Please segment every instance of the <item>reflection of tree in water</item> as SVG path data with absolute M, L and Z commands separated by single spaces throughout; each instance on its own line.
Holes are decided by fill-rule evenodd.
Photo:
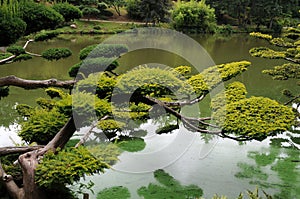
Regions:
M 203 195 L 203 193 L 202 189 L 195 185 L 191 185 L 185 186 L 180 184 L 180 182 L 175 179 L 163 170 L 157 170 L 153 173 L 155 178 L 159 183 L 160 184 L 155 183 L 151 183 L 146 187 L 142 187 L 138 189 L 138 194 L 146 199 L 161 198 L 175 198 L 179 199 L 190 198 L 197 198 Z
M 286 199 L 299 197 L 300 193 L 300 180 L 299 176 L 300 172 L 300 157 L 299 148 L 294 144 L 300 144 L 299 134 L 287 133 L 287 137 L 283 138 L 275 138 L 271 139 L 270 147 L 267 152 L 259 152 L 257 151 L 249 152 L 248 156 L 255 161 L 256 165 L 252 165 L 247 163 L 238 163 L 239 168 L 242 170 L 234 175 L 238 178 L 250 179 L 250 184 L 254 184 L 261 188 L 270 188 L 280 191 L 274 195 L 274 198 L 284 198 Z M 272 171 L 277 173 L 277 177 L 281 180 L 274 181 L 269 174 L 265 171 L 269 169 L 269 167 Z
M 175 179 L 170 175 L 163 170 L 159 169 L 154 172 L 154 176 L 158 183 L 151 183 L 146 187 L 142 187 L 137 190 L 138 194 L 142 197 L 146 199 L 151 199 L 156 198 L 158 199 L 163 198 L 167 198 L 169 199 L 174 198 L 179 199 L 194 198 L 198 198 L 203 195 L 202 189 L 195 185 L 181 185 L 180 182 Z M 121 187 L 113 187 L 104 189 L 98 193 L 97 199 L 114 198 L 125 199 L 130 198 L 130 195 L 128 189 L 120 186 Z

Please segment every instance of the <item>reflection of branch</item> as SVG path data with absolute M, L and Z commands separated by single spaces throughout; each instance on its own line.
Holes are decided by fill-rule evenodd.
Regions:
M 197 131 L 202 133 L 219 135 L 222 131 L 223 130 L 216 130 L 214 131 L 200 128 L 192 123 L 196 121 L 206 126 L 210 126 L 214 128 L 219 128 L 218 126 L 203 122 L 203 119 L 199 118 L 195 118 L 187 117 L 174 110 L 168 106 L 163 102 L 157 99 L 149 97 L 144 97 L 148 100 L 163 107 L 168 112 L 176 117 L 182 121 L 184 122 L 182 123 L 193 130 Z M 209 118 L 204 118 L 204 120 L 207 120 Z
M 164 102 L 165 105 L 170 106 L 181 106 L 188 105 L 192 105 L 201 101 L 206 95 L 207 94 L 204 94 L 194 99 L 190 100 L 181 101 L 175 102 Z
M 73 80 L 61 81 L 55 79 L 41 80 L 28 80 L 19 78 L 15 76 L 11 75 L 12 76 L 8 76 L 0 78 L 0 87 L 5 86 L 15 86 L 27 89 L 43 88 L 52 87 L 71 88 L 75 83 L 76 81 Z
M 85 143 L 88 138 L 92 132 L 93 130 L 97 125 L 98 121 L 95 121 L 90 127 L 89 129 L 80 140 L 76 145 L 75 148 L 79 147 L 80 146 Z M 109 116 L 107 115 L 102 118 L 99 120 L 104 120 L 108 118 Z
M 296 96 L 295 96 L 287 102 L 283 104 L 286 105 L 287 105 L 291 103 L 299 98 L 300 98 L 300 95 Z
M 254 139 L 247 136 L 242 136 L 234 137 L 227 135 L 223 132 L 222 132 L 220 136 L 220 137 L 227 138 L 238 141 L 248 141 Z

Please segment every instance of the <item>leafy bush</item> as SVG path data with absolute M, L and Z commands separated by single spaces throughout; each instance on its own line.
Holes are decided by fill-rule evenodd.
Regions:
M 46 59 L 51 61 L 54 60 L 58 60 L 62 58 L 66 58 L 72 55 L 72 53 L 69 49 L 65 48 L 53 48 L 46 50 L 42 53 L 42 57 Z
M 31 55 L 27 54 L 22 54 L 20 55 L 19 55 L 13 59 L 14 62 L 19 61 L 25 61 L 33 58 Z
M 27 26 L 26 24 L 23 20 L 17 17 L 12 18 L 8 18 L 4 19 L 0 14 L 0 46 L 7 46 L 16 42 L 20 37 L 24 35 Z
M 82 10 L 82 12 L 83 16 L 89 19 L 93 17 L 97 17 L 96 18 L 101 14 L 99 10 L 97 8 L 89 7 L 84 7 Z
M 140 7 L 141 1 L 139 0 L 127 0 L 126 3 L 126 7 L 127 13 L 129 18 L 134 19 L 141 20 L 143 19 L 142 14 L 141 8 Z
M 36 142 L 40 144 L 47 144 L 56 134 L 65 124 L 67 121 L 67 119 L 63 114 L 59 113 L 56 109 L 50 110 L 52 111 L 41 109 L 36 109 L 26 122 L 21 123 L 21 130 L 18 135 L 25 141 L 29 143 Z
M 25 49 L 23 47 L 15 45 L 11 46 L 10 45 L 7 49 L 7 52 L 9 52 L 15 55 L 25 54 L 23 53 L 25 53 Z
M 88 46 L 81 50 L 79 56 L 80 60 L 82 60 L 88 57 L 88 58 L 107 57 L 118 57 L 122 54 L 127 52 L 128 51 L 128 47 L 125 45 L 118 44 L 120 45 L 114 44 L 101 44 L 97 45 L 92 45 Z
M 64 19 L 63 16 L 51 8 L 42 4 L 31 2 L 33 1 L 26 1 L 22 7 L 21 6 L 22 19 L 26 22 L 27 26 L 26 31 L 28 33 L 36 32 L 45 29 L 52 29 L 56 27 L 61 23 L 65 20 Z
M 198 31 L 199 32 L 214 32 L 216 27 L 216 21 L 214 11 L 215 10 L 208 5 L 206 5 L 204 0 L 202 0 L 198 2 L 194 0 L 187 2 L 181 1 L 177 3 L 173 11 L 172 12 L 172 17 L 174 24 L 175 29 L 179 30 L 190 29 L 194 29 Z
M 66 22 L 73 21 L 74 19 L 78 19 L 82 17 L 82 11 L 81 13 L 80 9 L 73 5 L 66 2 L 62 3 L 56 3 L 52 8 L 62 15 L 64 18 Z
M 111 58 L 99 57 L 100 58 L 87 59 L 82 62 L 76 64 L 72 66 L 69 70 L 69 75 L 72 77 L 76 77 L 76 76 L 78 72 L 80 68 L 81 70 L 79 71 L 85 75 L 88 75 L 92 73 L 98 72 L 111 71 L 117 68 L 118 64 L 119 65 L 115 58 Z
M 54 38 L 55 37 L 60 34 L 59 33 L 58 31 L 46 31 L 44 30 L 35 35 L 34 40 L 37 41 L 43 41 Z
M 95 158 L 87 149 L 83 147 L 77 148 L 68 148 L 63 150 L 56 154 L 49 152 L 45 155 L 41 162 L 36 169 L 36 173 L 35 178 L 37 184 L 42 187 L 48 188 L 52 188 L 56 186 L 60 186 L 68 184 L 72 184 L 80 180 L 80 178 L 86 175 L 91 175 L 100 172 L 104 172 L 104 169 L 109 167 L 107 164 Z
M 5 59 L 13 55 L 12 53 L 0 53 L 0 60 Z

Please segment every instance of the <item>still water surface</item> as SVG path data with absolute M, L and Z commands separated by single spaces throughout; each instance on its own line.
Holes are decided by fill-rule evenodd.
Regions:
M 285 195 L 287 199 L 295 199 L 300 197 L 300 175 L 299 155 L 299 151 L 292 148 L 281 148 L 270 146 L 270 139 L 262 142 L 255 141 L 244 143 L 213 137 L 205 140 L 202 135 L 186 132 L 182 127 L 171 134 L 165 135 L 153 135 L 157 124 L 150 120 L 139 128 L 149 131 L 145 139 L 147 144 L 145 149 L 137 154 L 148 155 L 153 152 L 171 146 L 158 156 L 153 156 L 150 162 L 144 162 L 149 165 L 152 161 L 157 162 L 175 154 L 173 161 L 168 161 L 158 169 L 162 169 L 183 185 L 195 184 L 204 190 L 204 197 L 210 198 L 215 193 L 226 195 L 234 199 L 240 192 L 248 189 L 253 190 L 256 186 L 264 188 L 269 194 Z M 252 61 L 252 65 L 247 71 L 233 79 L 245 83 L 249 96 L 265 96 L 283 102 L 287 100 L 279 92 L 285 88 L 296 91 L 295 81 L 291 80 L 285 81 L 275 81 L 270 77 L 261 73 L 262 69 L 267 69 L 283 62 L 276 60 L 268 60 L 251 57 L 248 52 L 250 48 L 267 44 L 266 42 L 252 38 L 245 34 L 238 34 L 230 36 L 192 35 L 190 36 L 204 47 L 216 64 L 244 60 Z M 28 61 L 0 66 L 0 76 L 13 75 L 29 79 L 46 79 L 54 77 L 61 80 L 69 79 L 68 72 L 69 67 L 78 62 L 78 53 L 82 48 L 91 44 L 99 43 L 106 38 L 107 36 L 65 36 L 45 42 L 31 43 L 27 50 L 31 52 L 38 53 L 45 49 L 53 47 L 69 47 L 73 52 L 72 57 L 56 62 L 50 62 L 40 58 L 35 58 Z M 137 163 L 133 154 L 124 152 L 119 158 L 120 160 L 114 167 L 103 174 L 85 178 L 87 182 L 91 180 L 96 184 L 93 188 L 95 194 L 91 193 L 90 198 L 96 198 L 96 194 L 102 189 L 117 186 L 124 186 L 130 190 L 132 198 L 140 198 L 136 191 L 143 186 L 147 187 L 150 183 L 161 184 L 153 177 L 153 169 L 146 172 L 135 172 L 125 168 L 133 168 Z M 18 104 L 36 105 L 34 100 L 38 97 L 46 97 L 43 90 L 25 90 L 18 88 L 11 88 L 9 97 L 0 100 L 0 146 L 9 145 L 13 142 L 21 142 L 14 134 L 18 131 L 17 114 L 13 108 Z M 188 64 L 185 60 L 166 52 L 155 51 L 151 50 L 133 52 L 120 59 L 120 73 L 140 64 L 153 63 L 161 63 L 171 66 L 175 66 Z M 180 149 L 180 145 L 172 148 L 171 144 L 183 131 L 190 141 Z M 207 99 L 201 111 L 206 112 L 205 108 L 209 102 Z M 143 161 L 138 163 L 142 167 Z M 291 175 L 295 177 L 289 179 Z

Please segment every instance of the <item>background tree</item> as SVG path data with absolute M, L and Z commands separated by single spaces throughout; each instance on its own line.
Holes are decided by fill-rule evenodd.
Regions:
M 52 8 L 63 16 L 66 22 L 73 21 L 74 19 L 78 19 L 82 17 L 82 13 L 79 8 L 76 7 L 66 2 L 64 3 L 58 3 L 54 4 Z
M 180 30 L 189 29 L 193 29 L 199 32 L 214 32 L 216 27 L 216 22 L 215 18 L 214 9 L 210 8 L 210 6 L 206 5 L 204 0 L 198 2 L 191 0 L 193 1 L 185 2 L 177 2 L 173 11 L 172 12 L 172 18 L 174 25 L 175 29 Z
M 1 25 L 0 34 L 0 46 L 7 46 L 7 45 L 15 43 L 25 32 L 27 24 L 21 19 L 20 6 L 22 6 L 23 2 L 24 1 L 16 1 L 13 0 L 9 1 L 1 1 L 0 4 L 0 27 Z
M 121 9 L 124 5 L 125 6 L 126 3 L 125 0 L 104 0 L 102 1 L 108 5 L 108 6 L 113 8 L 120 17 L 121 15 Z

